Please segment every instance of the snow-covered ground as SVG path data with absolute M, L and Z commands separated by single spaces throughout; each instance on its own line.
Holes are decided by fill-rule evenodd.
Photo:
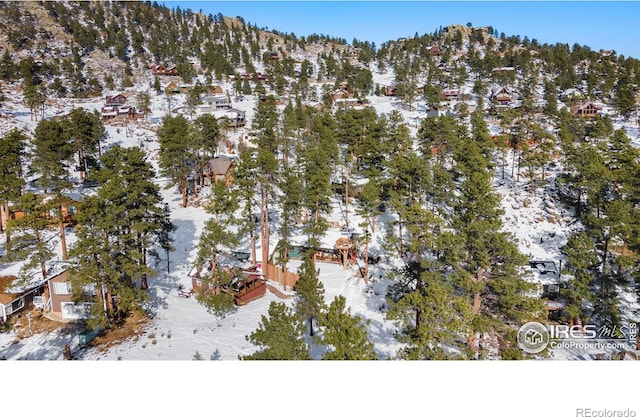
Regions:
M 192 268 L 197 240 L 207 216 L 202 207 L 180 207 L 180 197 L 175 188 L 165 188 L 166 180 L 158 178 L 164 199 L 171 207 L 173 221 L 178 228 L 175 234 L 176 251 L 171 253 L 171 274 L 163 273 L 164 263 L 161 259 L 157 265 L 158 275 L 149 281 L 151 300 L 148 307 L 153 316 L 151 323 L 140 335 L 106 351 L 82 350 L 76 356 L 81 359 L 94 360 L 189 360 L 197 355 L 205 359 L 236 360 L 238 356 L 252 353 L 256 349 L 245 337 L 256 329 L 262 315 L 266 315 L 270 301 L 281 301 L 290 305 L 294 301 L 291 297 L 283 299 L 270 291 L 263 297 L 235 310 L 223 317 L 214 316 L 192 298 L 179 297 L 177 291 L 179 283 L 190 289 L 192 279 L 187 275 Z M 557 172 L 551 168 L 547 169 L 549 185 L 532 195 L 526 187 L 527 180 L 511 178 L 511 166 L 507 165 L 503 179 L 500 167 L 496 171 L 494 184 L 504 210 L 504 230 L 513 234 L 522 253 L 534 258 L 547 259 L 557 262 L 563 260 L 559 249 L 565 243 L 568 235 L 579 226 L 573 222 L 571 214 L 564 211 L 554 196 L 554 179 Z M 318 263 L 328 304 L 337 295 L 344 295 L 352 314 L 362 317 L 367 323 L 370 337 L 381 359 L 392 359 L 400 346 L 393 336 L 398 327 L 384 318 L 384 294 L 388 282 L 384 279 L 386 266 L 382 263 L 372 267 L 373 279 L 368 285 L 356 276 L 356 268 L 345 270 L 338 265 Z M 128 123 L 128 128 L 107 125 L 108 138 L 106 146 L 118 143 L 124 146 L 137 146 L 146 150 L 151 163 L 157 168 L 158 144 L 154 133 L 171 107 L 173 112 L 184 113 L 184 96 L 172 96 L 170 104 L 165 96 L 152 93 L 151 114 L 146 122 Z M 58 331 L 17 340 L 14 333 L 0 333 L 0 355 L 10 359 L 62 359 L 62 345 L 77 347 L 77 338 L 72 334 Z M 18 92 L 6 86 L 3 90 L 7 99 L 0 110 L 0 126 L 3 134 L 16 127 L 32 132 L 38 122 L 31 119 Z M 51 99 L 45 114 L 47 118 L 66 113 L 79 106 L 89 109 L 100 109 L 104 98 L 90 99 Z M 370 96 L 369 101 L 379 114 L 400 110 L 414 135 L 417 130 L 419 111 L 404 110 L 394 98 Z M 244 101 L 233 102 L 233 107 L 246 111 L 247 127 L 229 133 L 229 139 L 236 142 L 250 130 L 257 97 L 248 95 Z M 392 84 L 394 74 L 373 72 L 374 82 L 383 86 Z M 343 209 L 336 203 L 328 221 L 344 224 Z M 557 352 L 556 359 L 585 359 L 585 352 Z M 640 135 L 637 126 L 624 124 L 634 144 L 640 144 Z M 339 229 L 331 228 L 323 240 L 330 247 L 341 234 Z M 637 301 L 623 293 L 629 311 L 638 312 Z M 16 264 L 0 267 L 0 274 L 15 273 Z M 382 239 L 382 227 L 372 239 L 372 250 Z M 350 210 L 349 215 L 350 224 L 357 225 L 361 220 Z M 231 83 L 221 82 L 224 91 L 233 91 Z M 135 89 L 123 92 L 135 101 Z M 288 297 L 294 293 L 272 284 Z M 150 76 L 139 85 L 149 85 L 152 80 Z M 497 125 L 489 125 L 492 132 L 501 130 Z M 295 271 L 297 264 L 291 261 L 289 270 Z M 69 233 L 69 245 L 74 241 L 73 233 Z M 262 251 L 257 247 L 258 260 Z M 624 126 L 617 120 L 616 127 Z M 470 91 L 471 84 L 463 88 Z M 121 91 L 106 92 L 113 95 Z M 269 243 L 274 247 L 276 239 Z

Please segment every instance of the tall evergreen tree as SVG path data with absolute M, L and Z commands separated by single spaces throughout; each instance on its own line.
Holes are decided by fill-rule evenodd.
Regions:
M 37 180 L 46 192 L 53 191 L 54 195 L 52 202 L 56 207 L 63 260 L 67 260 L 67 248 L 62 207 L 68 200 L 63 194 L 72 187 L 69 177 L 68 165 L 73 161 L 74 149 L 72 144 L 68 139 L 68 133 L 65 129 L 63 122 L 54 120 L 41 120 L 36 127 L 33 142 L 33 154 L 30 168 L 33 173 L 41 175 Z
M 268 312 L 268 317 L 262 316 L 258 329 L 245 338 L 260 349 L 259 351 L 250 355 L 240 356 L 240 359 L 247 360 L 304 360 L 309 359 L 309 349 L 303 339 L 304 327 L 294 311 L 293 312 L 282 303 L 271 302 Z
M 0 160 L 0 231 L 5 231 L 6 235 L 6 243 L 5 248 L 8 255 L 11 252 L 9 231 L 7 227 L 7 223 L 9 219 L 9 202 L 15 202 L 20 196 L 25 183 L 23 168 L 23 159 L 26 155 L 26 149 L 27 137 L 21 130 L 14 129 L 0 139 L 0 153 L 3 157 Z
M 330 351 L 324 355 L 323 359 L 328 360 L 373 360 L 377 359 L 373 343 L 368 340 L 366 328 L 361 319 L 350 314 L 350 309 L 346 309 L 346 299 L 342 296 L 337 296 L 329 306 L 326 313 L 321 315 L 319 319 L 319 325 L 324 328 L 323 335 L 323 343 L 330 346 Z
M 318 278 L 320 270 L 316 270 L 314 265 L 312 251 L 310 250 L 306 255 L 298 270 L 298 274 L 300 278 L 295 285 L 296 295 L 296 301 L 295 306 L 297 313 L 308 319 L 310 336 L 314 336 L 314 322 L 325 309 L 324 292 L 324 287 L 322 283 Z
M 162 173 L 171 179 L 172 185 L 177 185 L 182 198 L 182 206 L 187 208 L 188 200 L 188 179 L 189 175 L 192 170 L 191 166 L 194 157 L 190 152 L 190 148 L 191 138 L 189 134 L 189 124 L 182 114 L 174 117 L 166 116 L 163 120 L 163 124 L 158 132 L 159 144 L 160 142 L 159 162 L 160 168 Z
M 12 244 L 11 259 L 25 260 L 20 272 L 21 279 L 28 283 L 34 268 L 38 268 L 44 280 L 48 277 L 47 262 L 53 258 L 54 254 L 48 233 L 49 219 L 44 214 L 48 212 L 51 207 L 45 200 L 44 195 L 27 193 L 17 199 L 17 208 L 22 211 L 23 216 L 9 222 L 8 226 L 12 235 Z

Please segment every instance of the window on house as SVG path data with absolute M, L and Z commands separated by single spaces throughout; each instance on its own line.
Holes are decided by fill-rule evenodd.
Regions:
M 201 285 L 202 287 L 202 281 L 200 280 L 196 280 L 196 285 L 200 287 Z
M 58 295 L 66 295 L 71 294 L 71 284 L 68 282 L 54 282 L 54 293 Z
M 21 297 L 12 302 L 6 309 L 6 313 L 9 314 L 13 313 L 23 308 L 24 306 L 24 298 Z

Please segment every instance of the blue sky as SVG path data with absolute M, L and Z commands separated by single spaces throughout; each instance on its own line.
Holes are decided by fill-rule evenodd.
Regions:
M 552 44 L 557 42 L 587 46 L 594 50 L 613 49 L 619 54 L 640 59 L 640 2 L 634 1 L 397 1 L 241 1 L 161 1 L 169 8 L 179 7 L 214 15 L 218 13 L 231 17 L 242 16 L 246 22 L 288 33 L 294 33 L 299 37 L 316 33 L 342 38 L 349 42 L 356 38 L 361 41 L 374 41 L 377 46 L 386 41 L 417 34 L 432 33 L 440 26 L 472 23 L 474 27 L 491 26 L 508 36 L 515 35 Z

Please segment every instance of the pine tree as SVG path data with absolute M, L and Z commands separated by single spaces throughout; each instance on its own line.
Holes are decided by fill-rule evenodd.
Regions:
M 282 303 L 271 302 L 268 311 L 268 317 L 262 316 L 258 329 L 245 338 L 260 349 L 260 350 L 253 354 L 239 357 L 239 359 L 246 360 L 305 360 L 309 359 L 309 349 L 303 339 L 304 327 L 298 316 Z
M 62 122 L 54 120 L 41 120 L 36 127 L 32 144 L 33 146 L 33 151 L 30 168 L 33 173 L 41 175 L 37 180 L 46 191 L 60 191 L 69 188 L 71 184 L 68 180 L 68 174 L 66 166 L 71 160 L 74 154 L 73 146 L 68 139 L 67 133 Z
M 297 313 L 308 319 L 310 336 L 314 336 L 314 322 L 325 309 L 324 292 L 324 287 L 322 283 L 318 278 L 319 274 L 319 270 L 314 269 L 312 250 L 305 254 L 303 262 L 298 269 L 298 274 L 300 278 L 295 285 L 296 295 L 296 300 L 295 307 Z
M 377 359 L 373 343 L 368 340 L 366 327 L 362 322 L 361 318 L 350 314 L 350 309 L 345 310 L 346 304 L 346 299 L 342 296 L 337 296 L 329 306 L 326 313 L 319 316 L 319 325 L 324 328 L 323 333 L 323 343 L 330 346 L 331 350 L 324 355 L 323 359 L 328 360 L 373 360 Z
M 287 262 L 287 253 L 293 231 L 293 225 L 296 223 L 302 207 L 302 181 L 301 177 L 294 167 L 290 167 L 285 169 L 283 173 L 283 179 L 280 186 L 282 194 L 281 203 L 282 215 L 280 231 L 282 252 L 279 259 L 281 267 L 285 270 Z
M 252 157 L 252 148 L 240 148 L 239 162 L 234 173 L 234 180 L 237 186 L 242 214 L 239 223 L 239 232 L 241 235 L 248 233 L 250 242 L 251 260 L 252 264 L 256 264 L 256 249 L 255 234 L 256 228 L 254 216 L 254 199 L 256 192 L 255 176 L 256 174 L 256 162 Z
M 5 248 L 9 256 L 11 252 L 9 229 L 6 226 L 9 219 L 9 203 L 17 200 L 22 193 L 22 189 L 25 184 L 22 161 L 26 154 L 26 145 L 28 138 L 23 132 L 17 129 L 14 129 L 0 139 L 0 153 L 3 157 L 0 160 L 0 231 L 5 231 L 6 237 L 6 243 Z
M 146 252 L 163 226 L 165 213 L 158 187 L 153 181 L 155 174 L 143 151 L 137 148 L 122 148 L 118 146 L 114 146 L 101 157 L 102 167 L 97 176 L 100 187 L 98 195 L 109 201 L 119 222 L 121 222 L 119 234 L 126 244 L 128 256 L 136 261 L 137 265 L 142 268 L 146 267 Z
M 27 281 L 31 277 L 33 268 L 39 268 L 42 278 L 46 279 L 48 275 L 47 263 L 54 255 L 48 233 L 49 220 L 44 214 L 48 212 L 51 207 L 44 201 L 44 196 L 38 194 L 28 193 L 19 197 L 17 201 L 17 209 L 23 212 L 23 216 L 9 222 L 8 227 L 13 236 L 12 243 L 11 259 L 21 260 L 25 261 L 20 273 L 21 279 Z
M 100 154 L 100 141 L 104 135 L 105 131 L 104 126 L 97 113 L 92 113 L 80 108 L 73 110 L 65 121 L 64 126 L 68 136 L 74 147 L 78 160 L 77 169 L 80 175 L 79 179 L 81 183 L 84 181 L 86 173 L 88 169 L 97 165 L 97 160 Z
M 67 260 L 67 249 L 62 209 L 62 205 L 69 199 L 64 196 L 65 191 L 71 188 L 72 184 L 69 180 L 67 167 L 72 160 L 74 155 L 73 145 L 68 139 L 68 133 L 65 129 L 64 123 L 56 120 L 41 120 L 36 127 L 33 142 L 33 156 L 31 160 L 31 172 L 41 175 L 37 180 L 46 192 L 53 191 L 54 196 L 51 202 L 56 208 L 60 240 L 61 240 L 62 256 L 63 260 Z
M 573 273 L 573 278 L 566 282 L 560 290 L 560 294 L 568 301 L 564 311 L 565 318 L 569 321 L 575 318 L 581 318 L 584 322 L 589 317 L 585 302 L 592 301 L 591 285 L 595 279 L 596 272 L 599 262 L 592 240 L 583 231 L 569 236 L 566 246 L 562 249 L 568 260 L 567 269 Z
M 189 152 L 191 140 L 189 133 L 189 124 L 182 114 L 174 117 L 166 116 L 163 120 L 163 124 L 158 132 L 159 144 L 160 142 L 159 162 L 160 168 L 162 173 L 170 178 L 173 185 L 177 185 L 182 197 L 182 206 L 187 208 L 188 198 L 188 177 L 192 169 L 189 162 L 193 160 L 193 155 Z
M 191 125 L 191 148 L 190 152 L 194 155 L 196 162 L 193 167 L 194 173 L 194 194 L 198 196 L 198 186 L 203 186 L 204 174 L 204 170 L 209 160 L 215 156 L 218 147 L 225 137 L 224 131 L 214 116 L 210 114 L 204 114 L 197 117 Z
M 167 273 L 170 273 L 170 262 L 169 253 L 175 250 L 175 248 L 172 244 L 174 241 L 174 237 L 170 235 L 177 230 L 177 226 L 171 221 L 170 214 L 170 209 L 168 203 L 165 203 L 164 210 L 161 223 L 162 225 L 161 229 L 157 233 L 157 244 L 165 251 L 167 266 Z

